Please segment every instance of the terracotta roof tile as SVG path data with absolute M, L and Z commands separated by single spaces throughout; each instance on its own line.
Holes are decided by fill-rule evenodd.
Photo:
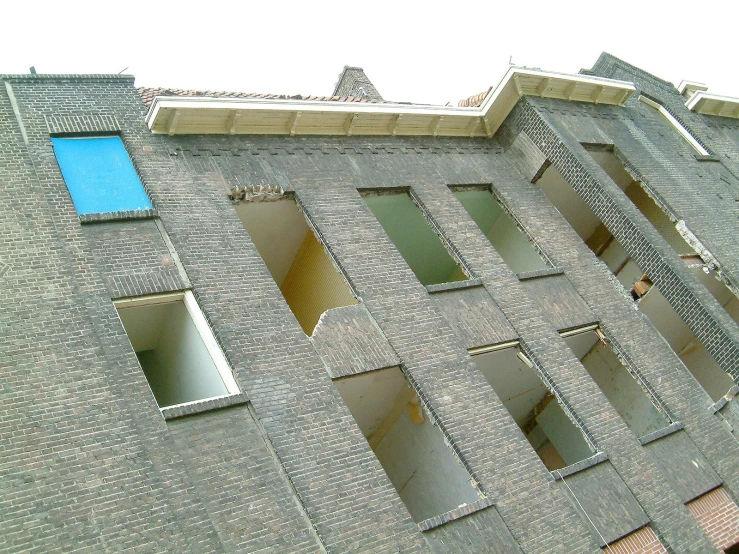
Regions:
M 491 91 L 493 87 L 490 87 L 484 92 L 479 93 L 470 97 L 466 99 L 460 100 L 458 104 L 459 107 L 480 107 L 487 96 Z
M 233 92 L 213 91 L 204 91 L 180 89 L 148 87 L 138 87 L 137 90 L 147 108 L 151 106 L 156 96 L 210 97 L 211 98 L 240 98 L 263 99 L 298 100 L 326 101 L 345 102 L 378 103 L 369 99 L 350 96 L 341 96 L 287 95 Z

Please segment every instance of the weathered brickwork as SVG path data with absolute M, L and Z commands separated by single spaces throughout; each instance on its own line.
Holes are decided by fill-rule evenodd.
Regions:
M 613 145 L 666 207 L 683 220 L 719 262 L 727 280 L 739 274 L 734 215 L 737 153 L 736 128 L 684 111 L 672 86 L 606 55 L 593 71 L 633 82 L 674 111 L 719 161 L 698 161 L 682 138 L 635 98 L 622 108 L 523 97 L 494 138 L 156 135 L 145 124 L 146 109 L 128 76 L 2 76 L 0 107 L 0 547 L 3 552 L 523 552 L 707 552 L 730 545 L 739 488 L 739 443 L 709 408 L 713 403 L 619 284 L 532 181 L 545 163 L 554 164 L 636 259 L 725 370 L 739 377 L 739 328 L 584 149 L 582 143 Z M 401 366 L 429 416 L 482 497 L 416 524 L 331 380 Z M 160 411 L 111 300 L 191 289 L 237 382 L 239 393 Z M 227 195 L 235 187 L 269 186 L 292 195 L 348 282 L 359 303 L 325 312 L 311 337 L 306 337 Z M 515 341 L 598 454 L 561 471 L 549 472 L 467 351 Z M 56 162 L 50 135 L 120 134 L 155 210 L 79 219 Z M 359 190 L 409 190 L 471 277 L 454 287 L 424 288 L 368 207 Z M 597 322 L 624 361 L 657 399 L 672 426 L 642 446 L 558 332 Z M 490 187 L 552 267 L 529 274 L 515 275 L 449 187 Z M 339 84 L 354 95 L 367 77 L 348 67 Z M 372 86 L 369 99 L 383 100 Z

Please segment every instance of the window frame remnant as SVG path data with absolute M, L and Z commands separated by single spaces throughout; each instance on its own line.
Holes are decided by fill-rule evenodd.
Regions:
M 544 465 L 552 472 L 575 466 L 581 462 L 602 455 L 595 441 L 583 424 L 575 414 L 571 406 L 562 396 L 549 375 L 536 362 L 520 340 L 516 340 L 488 346 L 469 349 L 468 351 L 480 372 L 508 412 Z M 512 354 L 514 352 L 520 363 L 527 367 L 531 375 L 520 377 L 525 381 L 530 377 L 535 377 L 538 383 L 535 388 L 528 389 L 505 400 L 501 396 L 501 391 L 492 384 L 483 368 L 475 359 L 484 355 L 504 353 Z M 563 416 L 569 421 L 582 438 L 582 442 L 591 451 L 588 455 L 570 463 L 565 460 L 565 456 L 557 449 L 549 436 L 542 426 L 538 424 L 536 418 L 544 412 L 552 401 L 556 403 Z M 546 391 L 526 416 L 539 412 L 525 424 L 519 422 L 507 404 L 516 399 L 520 403 L 523 399 L 523 394 L 528 394 L 541 386 Z M 548 455 L 539 452 L 544 447 L 548 441 L 558 458 L 562 460 L 563 466 L 550 468 L 545 459 Z M 532 436 L 536 426 L 542 430 L 539 434 L 546 438 L 538 447 L 533 444 L 537 437 Z M 552 414 L 555 423 L 558 415 Z
M 632 378 L 650 404 L 662 418 L 665 424 L 661 428 L 639 434 L 633 433 L 639 438 L 668 427 L 677 421 L 648 382 L 601 324 L 597 323 L 560 331 L 560 336 L 571 350 L 572 346 L 567 342 L 568 338 L 586 334 L 593 332 L 599 342 L 617 358 L 619 364 Z M 597 342 L 579 360 L 592 380 L 605 396 L 629 428 L 633 432 L 632 426 L 625 417 L 621 414 L 620 410 L 596 380 L 591 371 L 582 361 L 597 347 Z M 577 358 L 577 354 L 573 349 L 573 353 Z
M 240 394 L 240 390 L 237 384 L 230 366 L 223 353 L 211 328 L 201 310 L 191 290 L 177 292 L 125 298 L 113 300 L 113 304 L 117 311 L 127 309 L 156 305 L 182 303 L 201 340 L 226 391 L 225 395 L 210 396 L 174 404 L 161 405 L 157 399 L 160 410 L 173 407 L 197 403 L 222 397 Z M 122 325 L 127 337 L 129 331 Z

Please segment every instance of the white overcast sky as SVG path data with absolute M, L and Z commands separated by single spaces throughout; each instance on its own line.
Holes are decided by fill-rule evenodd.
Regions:
M 344 65 L 361 66 L 387 100 L 442 104 L 479 93 L 500 80 L 511 58 L 516 65 L 573 73 L 591 67 L 603 50 L 675 84 L 685 79 L 707 83 L 711 92 L 739 97 L 739 75 L 737 71 L 739 2 L 735 1 L 552 2 L 526 1 L 499 3 L 490 0 L 429 2 L 378 1 L 354 2 L 305 1 L 217 2 L 159 1 L 97 2 L 9 0 L 2 9 L 3 30 L 0 34 L 0 73 L 27 73 L 32 65 L 40 73 L 117 73 L 124 69 L 136 77 L 136 85 L 249 92 L 330 95 Z

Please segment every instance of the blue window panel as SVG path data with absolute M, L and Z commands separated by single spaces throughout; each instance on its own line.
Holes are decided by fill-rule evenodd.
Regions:
M 52 138 L 56 158 L 78 214 L 82 215 L 137 210 L 153 209 L 151 204 L 120 137 Z

